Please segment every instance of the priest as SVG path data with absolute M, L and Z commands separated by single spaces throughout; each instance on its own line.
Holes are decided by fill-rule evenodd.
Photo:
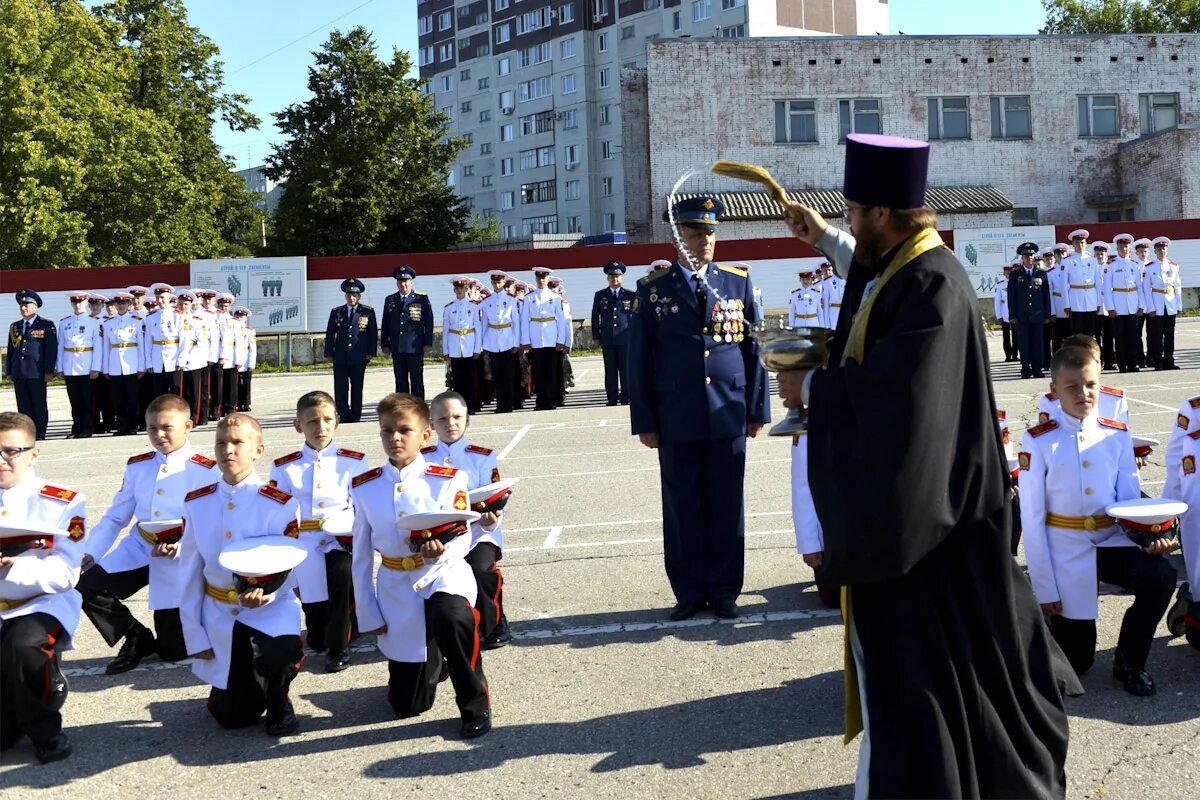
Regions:
M 924 206 L 929 144 L 887 136 L 851 134 L 847 140 L 844 192 L 850 235 L 829 226 L 813 210 L 797 204 L 788 209 L 793 233 L 825 254 L 848 282 L 827 368 L 779 375 L 785 405 L 805 404 L 810 413 L 809 450 L 812 496 L 824 533 L 824 552 L 817 574 L 820 582 L 842 585 L 847 638 L 846 742 L 863 732 L 856 788 L 858 797 L 1064 797 L 1068 727 L 1060 687 L 1052 666 L 1055 651 L 1029 584 L 1009 554 L 1009 476 L 996 419 L 986 348 L 974 290 L 963 268 L 937 235 L 935 214 Z

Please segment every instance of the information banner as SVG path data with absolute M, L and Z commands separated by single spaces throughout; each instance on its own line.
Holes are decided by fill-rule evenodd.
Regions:
M 1016 248 L 1024 242 L 1037 243 L 1039 250 L 1054 246 L 1055 227 L 1051 226 L 996 228 L 958 228 L 954 229 L 955 254 L 967 271 L 978 297 L 993 297 L 996 282 L 1002 278 L 1002 267 L 1017 259 Z
M 303 256 L 293 257 L 193 260 L 190 264 L 191 287 L 209 289 L 223 293 L 227 292 L 236 296 L 235 305 L 245 305 L 252 313 L 250 323 L 259 334 L 272 333 L 305 332 L 307 328 L 307 259 Z

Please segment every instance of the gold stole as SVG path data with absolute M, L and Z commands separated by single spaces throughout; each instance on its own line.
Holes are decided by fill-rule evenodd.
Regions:
M 893 257 L 879 278 L 868 297 L 864 299 L 853 318 L 842 360 L 842 366 L 851 360 L 861 364 L 865 357 L 866 334 L 871 311 L 884 286 L 907 265 L 921 255 L 945 245 L 935 229 L 926 228 L 908 239 Z M 843 586 L 841 592 L 841 608 L 844 625 L 844 685 L 845 699 L 844 722 L 845 727 L 844 744 L 849 744 L 863 729 L 863 720 L 857 673 L 849 636 L 850 617 L 852 604 L 850 586 Z

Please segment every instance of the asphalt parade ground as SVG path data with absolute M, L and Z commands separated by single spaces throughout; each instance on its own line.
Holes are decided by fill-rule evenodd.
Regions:
M 484 653 L 496 728 L 481 740 L 461 741 L 451 685 L 443 684 L 433 710 L 414 720 L 395 720 L 385 700 L 386 665 L 369 636 L 358 641 L 349 670 L 325 675 L 323 656 L 309 656 L 291 691 L 302 726 L 299 734 L 274 740 L 259 727 L 225 732 L 205 711 L 207 691 L 186 666 L 148 659 L 133 672 L 109 678 L 103 668 L 114 655 L 84 617 L 63 664 L 72 686 L 63 717 L 76 752 L 63 762 L 40 766 L 26 740 L 0 760 L 0 790 L 5 798 L 304 797 L 542 798 L 850 798 L 859 744 L 842 745 L 842 628 L 837 614 L 818 603 L 810 572 L 797 554 L 790 520 L 789 439 L 760 436 L 749 444 L 746 483 L 746 570 L 741 619 L 720 622 L 707 612 L 683 623 L 666 620 L 673 599 L 662 568 L 661 513 L 657 458 L 630 435 L 627 408 L 605 406 L 599 358 L 574 361 L 576 386 L 559 411 L 477 415 L 467 433 L 471 441 L 499 450 L 503 475 L 522 479 L 505 514 L 505 607 L 516 638 L 508 648 Z M 1128 597 L 1108 589 L 1102 598 L 1097 663 L 1085 678 L 1086 696 L 1071 699 L 1070 798 L 1180 798 L 1200 788 L 1200 655 L 1160 626 L 1148 667 L 1159 686 L 1156 698 L 1132 698 L 1111 677 L 1111 655 Z M 70 418 L 64 389 L 50 390 L 51 438 L 41 446 L 38 475 L 87 494 L 89 525 L 99 521 L 118 487 L 127 457 L 150 449 L 143 437 L 63 440 Z M 1132 430 L 1163 441 L 1140 476 L 1149 495 L 1161 492 L 1165 446 L 1181 400 L 1200 391 L 1200 323 L 1177 328 L 1178 371 L 1104 375 L 1104 382 L 1129 390 Z M 291 425 L 295 400 L 304 390 L 332 388 L 327 372 L 255 377 L 252 408 L 264 425 L 267 453 L 259 468 L 301 444 Z M 1037 417 L 1037 395 L 1048 382 L 1018 379 L 1018 365 L 1001 363 L 999 336 L 990 340 L 998 405 L 1008 412 L 1014 444 Z M 337 443 L 366 451 L 373 465 L 381 460 L 372 404 L 393 384 L 390 369 L 368 372 L 364 422 L 340 428 Z M 213 423 L 192 435 L 197 448 L 211 453 Z M 129 605 L 144 623 L 152 619 L 142 592 Z M 442 384 L 441 369 L 425 372 L 430 397 Z M 0 408 L 16 408 L 10 389 L 0 393 Z

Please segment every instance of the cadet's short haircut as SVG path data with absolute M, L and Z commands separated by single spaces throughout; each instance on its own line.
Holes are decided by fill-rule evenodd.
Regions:
M 221 418 L 218 422 L 217 427 L 218 429 L 245 425 L 254 429 L 262 441 L 262 428 L 257 419 L 249 414 L 242 412 L 233 412 Z
M 30 416 L 17 412 L 7 411 L 5 412 L 0 412 L 0 432 L 12 430 L 17 430 L 27 433 L 30 439 L 36 441 L 36 425 Z
M 466 407 L 466 401 L 463 395 L 455 391 L 445 391 L 434 397 L 430 404 L 431 413 L 444 404 L 451 401 L 455 401 Z
M 146 413 L 147 416 L 160 413 L 174 411 L 179 411 L 190 417 L 191 413 L 191 408 L 189 403 L 180 396 L 172 394 L 162 394 L 157 397 L 148 405 Z
M 409 415 L 418 417 L 425 426 L 429 425 L 430 412 L 429 407 L 423 400 L 407 393 L 390 393 L 380 400 L 376 407 L 377 415 L 381 419 L 386 415 Z
M 318 390 L 314 390 L 306 393 L 299 398 L 296 405 L 296 415 L 299 416 L 309 409 L 325 404 L 337 407 L 333 397 L 326 392 Z
M 1083 369 L 1091 365 L 1100 363 L 1097 356 L 1091 349 L 1078 346 L 1064 346 L 1054 353 L 1051 363 L 1051 378 L 1055 379 L 1062 369 Z
M 1080 333 L 1078 334 L 1072 334 L 1064 338 L 1062 345 L 1063 348 L 1070 347 L 1082 347 L 1090 350 L 1097 356 L 1100 352 L 1100 348 L 1095 338 L 1090 335 Z

